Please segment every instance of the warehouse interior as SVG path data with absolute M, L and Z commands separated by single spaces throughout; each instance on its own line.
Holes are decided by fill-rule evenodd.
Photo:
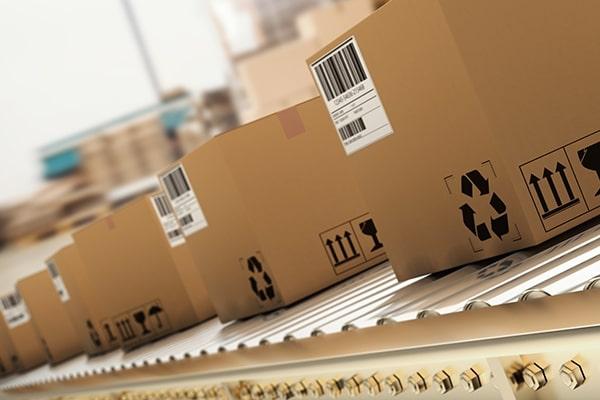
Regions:
M 536 0 L 210 0 L 0 1 L 0 133 L 0 386 L 0 399 L 103 400 L 257 400 L 330 398 L 547 400 L 596 398 L 600 383 L 600 320 L 596 311 L 600 285 L 600 68 L 600 4 L 594 1 Z

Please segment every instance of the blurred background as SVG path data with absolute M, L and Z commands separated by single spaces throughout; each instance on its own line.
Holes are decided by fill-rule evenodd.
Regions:
M 156 173 L 214 135 L 318 95 L 304 60 L 325 44 L 384 3 L 376 0 L 109 0 L 84 1 L 0 0 L 0 220 L 0 291 L 9 290 L 17 278 L 42 268 L 44 259 L 70 240 L 68 233 L 139 195 L 157 189 Z

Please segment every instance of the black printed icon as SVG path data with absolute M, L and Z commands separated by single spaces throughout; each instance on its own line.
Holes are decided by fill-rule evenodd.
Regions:
M 540 178 L 531 172 L 528 183 L 533 189 L 542 209 L 542 218 L 546 219 L 576 204 L 580 201 L 575 195 L 571 184 L 567 176 L 566 171 L 567 167 L 558 161 L 553 171 L 545 167 Z M 558 184 L 564 189 L 564 194 L 560 193 Z
M 378 235 L 378 231 L 372 218 L 370 218 L 358 224 L 362 233 L 370 237 L 373 241 L 373 246 L 370 251 L 373 252 L 382 248 L 384 244 L 379 240 Z
M 249 278 L 249 283 L 254 294 L 262 301 L 271 300 L 275 298 L 275 291 L 271 277 L 264 269 L 262 264 L 257 257 L 251 256 L 247 261 L 247 268 L 251 275 Z
M 139 324 L 142 329 L 142 335 L 147 335 L 151 333 L 151 331 L 147 328 L 146 323 L 146 315 L 145 313 L 143 310 L 136 312 L 133 315 L 135 321 Z
M 148 312 L 149 317 L 154 317 L 156 321 L 158 329 L 161 329 L 163 326 L 163 322 L 160 316 L 160 314 L 164 312 L 164 310 L 158 305 L 155 305 L 151 306 Z
M 513 259 L 504 259 L 489 265 L 479 270 L 478 275 L 477 275 L 479 279 L 487 279 L 493 277 L 499 276 L 507 272 L 516 266 L 520 265 L 520 261 L 515 263 Z
M 101 342 L 100 337 L 92 322 L 90 320 L 86 320 L 86 324 L 88 331 L 89 337 L 92 342 L 96 347 L 100 347 L 101 346 Z
M 342 235 L 338 234 L 335 235 L 334 240 L 327 239 L 325 243 L 334 262 L 334 267 L 348 262 L 360 256 L 360 253 L 357 252 L 352 233 L 351 234 L 347 229 Z
M 577 154 L 582 166 L 587 169 L 596 172 L 596 173 L 600 182 L 600 141 L 589 146 L 579 150 Z M 600 188 L 596 191 L 595 196 L 600 196 Z
M 108 323 L 105 323 L 104 322 L 103 327 L 108 337 L 109 342 L 112 342 L 117 340 L 117 339 L 114 335 L 110 326 Z
M 490 227 L 486 222 L 476 223 L 476 212 L 468 202 L 459 207 L 462 214 L 463 223 L 467 229 L 471 232 L 481 241 L 485 241 L 492 238 L 490 230 L 500 239 L 505 235 L 509 233 L 509 220 L 506 205 L 498 195 L 494 192 L 490 192 L 490 188 L 489 179 L 485 178 L 479 170 L 473 170 L 461 176 L 461 192 L 466 196 L 470 198 L 475 198 L 475 194 L 474 189 L 477 189 L 477 196 L 485 196 L 489 197 L 489 205 L 495 214 L 489 217 Z
M 120 335 L 123 341 L 129 341 L 136 338 L 136 335 L 134 331 L 129 318 L 125 317 L 117 320 L 116 325 Z

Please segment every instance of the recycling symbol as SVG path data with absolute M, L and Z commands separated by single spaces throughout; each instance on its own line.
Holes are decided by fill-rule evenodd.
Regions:
M 275 296 L 275 292 L 271 277 L 269 275 L 263 268 L 262 264 L 256 256 L 251 256 L 247 262 L 247 268 L 251 275 L 249 278 L 251 288 L 255 295 L 262 301 L 272 300 Z
M 484 196 L 489 197 L 489 204 L 494 214 L 489 217 L 489 227 L 487 222 L 476 223 L 476 213 L 469 203 L 464 203 L 460 208 L 464 225 L 481 241 L 489 240 L 492 236 L 490 230 L 500 239 L 509 232 L 509 226 L 507 210 L 505 204 L 499 196 L 494 192 L 490 193 L 489 180 L 484 177 L 479 170 L 473 170 L 461 176 L 461 190 L 463 194 L 470 198 L 475 198 L 474 188 L 477 188 L 477 196 Z
M 521 264 L 520 262 L 514 263 L 514 260 L 510 259 L 505 259 L 487 266 L 483 268 L 479 271 L 477 275 L 479 279 L 487 279 L 493 277 L 499 276 L 507 272 L 513 268 Z

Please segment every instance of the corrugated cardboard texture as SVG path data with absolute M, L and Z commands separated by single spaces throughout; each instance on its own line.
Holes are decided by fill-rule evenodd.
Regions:
M 83 347 L 72 323 L 58 295 L 47 270 L 43 270 L 19 281 L 16 286 L 28 308 L 35 328 L 47 349 L 51 363 L 58 363 L 79 354 L 83 351 Z
M 334 134 L 325 131 L 333 129 L 324 108 L 317 98 L 294 107 L 305 132 L 287 137 L 279 115 L 275 114 L 246 125 L 218 137 L 183 158 L 183 163 L 209 226 L 187 237 L 190 248 L 205 277 L 209 294 L 220 318 L 225 321 L 248 316 L 289 304 L 386 259 L 381 245 L 375 248 L 376 229 L 351 174 L 347 173 L 346 158 L 339 146 Z
M 165 335 L 188 327 L 199 321 L 179 276 L 161 225 L 157 219 L 152 205 L 147 197 L 143 197 L 123 207 L 110 216 L 89 225 L 73 235 L 77 247 L 89 277 L 99 296 L 102 312 L 107 318 L 101 325 L 108 324 L 111 328 L 111 334 L 118 339 L 124 348 L 129 349 L 159 338 Z
M 0 372 L 0 376 L 6 375 L 14 372 L 19 369 L 19 362 L 18 357 L 11 342 L 9 337 L 2 317 L 0 315 Z
M 56 252 L 50 260 L 57 268 L 68 292 L 69 300 L 63 304 L 77 332 L 80 341 L 83 345 L 86 353 L 90 355 L 97 355 L 118 348 L 118 342 L 115 337 L 112 341 L 105 328 L 99 323 L 106 317 L 101 312 L 101 301 L 88 276 L 86 269 L 75 245 L 70 245 Z
M 559 164 L 580 170 L 577 181 L 597 179 L 594 171 L 585 172 L 577 166 L 577 149 L 593 144 L 597 139 L 584 138 L 578 148 L 571 143 L 599 129 L 596 117 L 600 111 L 600 83 L 598 72 L 600 27 L 592 21 L 591 15 L 599 15 L 600 5 L 595 2 L 572 3 L 536 0 L 525 4 L 515 0 L 491 2 L 419 0 L 421 1 L 391 1 L 308 60 L 311 65 L 352 35 L 356 40 L 395 133 L 352 154 L 349 173 L 357 177 L 363 193 L 378 224 L 396 272 L 402 279 L 498 255 L 548 239 L 599 213 L 579 193 L 572 171 L 565 171 L 565 177 L 580 203 L 548 218 L 541 218 L 531 175 L 548 180 L 542 190 L 547 202 L 551 203 L 550 176 L 557 187 L 563 182 Z M 568 189 L 558 188 L 561 204 L 569 201 Z M 541 156 L 546 162 L 534 161 Z
M 1 329 L 6 331 L 11 342 L 18 359 L 19 371 L 26 371 L 46 363 L 48 357 L 46 352 L 31 320 L 12 329 L 8 328 L 4 319 L 0 315 L 0 321 Z

